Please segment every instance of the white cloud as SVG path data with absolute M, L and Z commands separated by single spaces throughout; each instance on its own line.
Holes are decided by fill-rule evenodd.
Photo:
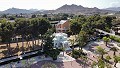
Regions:
M 112 2 L 110 3 L 110 7 L 120 7 L 120 2 L 115 1 L 117 2 Z

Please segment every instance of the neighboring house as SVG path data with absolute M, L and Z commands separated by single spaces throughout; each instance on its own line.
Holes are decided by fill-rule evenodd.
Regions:
M 69 30 L 70 24 L 68 20 L 62 20 L 57 24 L 56 25 L 56 32 L 65 32 Z
M 15 20 L 9 20 L 6 22 L 15 22 Z
M 60 22 L 58 21 L 52 21 L 50 22 L 52 26 L 53 27 L 54 27 L 55 29 L 56 25 Z

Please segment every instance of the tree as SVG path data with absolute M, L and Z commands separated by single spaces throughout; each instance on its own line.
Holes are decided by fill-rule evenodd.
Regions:
M 102 18 L 106 24 L 106 28 L 107 27 L 110 29 L 112 26 L 112 21 L 114 18 L 115 17 L 107 16 L 103 16 Z
M 101 59 L 103 59 L 103 55 L 107 53 L 106 52 L 102 47 L 98 46 L 96 52 L 97 50 L 97 53 L 101 55 Z
M 26 38 L 30 32 L 29 33 L 30 28 L 29 27 L 30 23 L 29 20 L 21 18 L 20 19 L 16 19 L 16 23 L 15 24 L 16 28 L 15 31 L 16 35 L 18 35 L 22 37 L 22 50 L 24 53 L 24 42 Z
M 86 64 L 87 60 L 88 62 L 88 57 L 83 55 L 80 57 L 82 59 L 85 64 Z
M 67 17 L 70 15 L 66 14 L 63 14 L 61 17 L 62 20 L 67 20 Z
M 38 29 L 37 27 L 38 31 L 38 32 L 41 36 L 41 39 L 43 43 L 43 38 L 44 40 L 43 36 L 48 30 L 49 28 L 50 30 L 51 26 L 48 20 L 41 18 L 39 18 L 38 21 Z M 42 45 L 42 47 L 43 47 L 43 46 Z
M 106 68 L 112 68 L 112 65 L 108 63 L 106 63 Z
M 87 18 L 87 21 L 92 22 L 97 21 L 101 19 L 101 16 L 97 14 L 90 16 Z
M 46 54 L 51 50 L 52 50 L 54 46 L 53 41 L 53 37 L 51 37 L 51 34 L 48 34 L 46 33 L 44 38 L 46 39 L 44 39 L 45 43 L 43 49 L 43 50 Z
M 116 67 L 116 65 L 120 60 L 120 56 L 114 56 L 114 63 L 115 61 L 114 67 Z
M 14 23 L 7 22 L 3 22 L 2 24 L 1 22 L 0 29 L 0 34 L 2 41 L 2 42 L 6 42 L 7 43 L 8 53 L 9 54 L 11 55 L 12 54 L 11 51 L 10 47 L 11 39 L 13 36 L 14 27 Z
M 94 68 L 97 66 L 97 63 L 94 61 L 93 60 L 91 67 Z
M 30 19 L 30 34 L 32 41 L 32 45 L 33 45 L 32 49 L 34 50 L 34 48 L 35 42 L 34 44 L 35 39 L 39 36 L 39 30 L 38 32 L 39 24 L 40 23 L 38 19 L 39 18 L 32 18 L 34 19 Z
M 112 58 L 109 56 L 110 55 L 106 56 L 106 59 L 109 63 L 109 60 Z
M 33 49 L 34 49 L 34 45 L 36 45 L 36 39 L 38 39 L 38 42 L 39 42 L 39 38 L 41 38 L 42 41 L 42 45 L 41 45 L 42 48 L 44 47 L 42 45 L 43 45 L 43 40 L 44 38 L 43 38 L 43 35 L 47 32 L 51 25 L 50 24 L 49 21 L 43 18 L 33 18 L 33 19 L 30 19 L 30 35 L 32 39 L 32 42 L 33 42 Z M 41 37 L 38 37 L 41 36 Z M 34 43 L 35 42 L 35 44 Z M 34 40 L 35 40 L 35 41 Z
M 43 17 L 47 17 L 47 14 L 44 14 Z
M 38 21 L 39 25 L 38 23 L 38 30 L 39 34 L 43 35 L 44 34 L 48 31 L 49 28 L 50 30 L 51 26 L 48 20 L 43 18 L 39 18 Z
M 69 39 L 70 42 L 72 47 L 72 51 L 74 51 L 74 46 L 75 40 L 73 39 Z
M 72 57 L 76 59 L 82 57 L 80 56 L 85 56 L 85 53 L 84 55 L 83 50 L 76 50 L 72 51 Z
M 36 18 L 36 15 L 34 14 L 30 17 L 32 18 Z
M 60 53 L 59 49 L 51 49 L 53 50 L 49 50 L 48 55 L 54 59 L 52 60 L 56 60 L 58 55 L 60 54 Z
M 65 49 L 63 45 L 62 46 L 61 50 L 63 51 L 63 57 L 65 53 Z
M 15 16 L 9 16 L 9 20 L 15 20 Z
M 88 38 L 91 38 L 91 35 L 93 35 L 95 30 L 94 28 L 94 24 L 93 26 L 91 22 L 84 22 L 86 23 L 82 24 L 82 26 L 81 30 L 86 32 L 88 34 Z
M 81 29 L 81 24 L 77 23 L 79 22 L 75 20 L 72 20 L 70 24 L 70 30 L 71 30 L 73 34 L 79 34 L 79 33 Z
M 117 51 L 119 50 L 115 47 L 113 47 L 109 50 L 111 50 L 115 53 L 112 54 L 115 56 Z
M 79 36 L 78 34 L 78 39 L 79 49 L 79 51 L 81 47 L 81 51 L 82 49 L 85 45 L 87 41 L 88 40 L 87 35 L 85 31 L 80 31 Z
M 105 68 L 105 62 L 100 58 L 99 57 L 98 64 L 98 68 Z
M 94 29 L 92 23 L 88 22 L 86 22 L 82 25 L 82 29 L 81 30 L 85 31 L 87 34 L 92 35 L 94 33 Z
M 107 45 L 107 44 L 110 40 L 110 38 L 104 37 L 103 38 L 103 42 L 104 40 L 106 47 Z
M 0 17 L 5 18 L 7 18 L 7 16 L 8 15 L 4 14 Z

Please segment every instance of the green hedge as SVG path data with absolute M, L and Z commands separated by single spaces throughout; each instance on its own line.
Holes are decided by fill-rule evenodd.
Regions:
M 110 40 L 111 39 L 115 41 L 120 43 L 120 38 L 114 36 L 110 36 Z
M 82 51 L 84 50 L 74 50 L 72 53 L 72 57 L 76 59 L 82 56 L 86 56 L 87 54 Z
M 53 58 L 53 60 L 57 60 L 57 57 L 60 53 L 59 49 L 54 49 L 50 50 L 44 53 L 47 55 Z

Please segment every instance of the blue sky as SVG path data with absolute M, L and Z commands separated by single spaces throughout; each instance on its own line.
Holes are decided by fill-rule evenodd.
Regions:
M 120 0 L 0 0 L 0 11 L 6 10 L 6 9 L 14 7 L 14 8 L 27 9 L 32 9 L 30 8 L 39 9 L 44 9 L 51 10 L 49 9 L 53 10 L 51 9 L 56 9 L 61 6 L 65 4 L 71 5 L 72 4 L 81 5 L 85 7 L 91 7 L 89 8 L 94 7 L 102 8 L 115 7 L 120 7 Z

